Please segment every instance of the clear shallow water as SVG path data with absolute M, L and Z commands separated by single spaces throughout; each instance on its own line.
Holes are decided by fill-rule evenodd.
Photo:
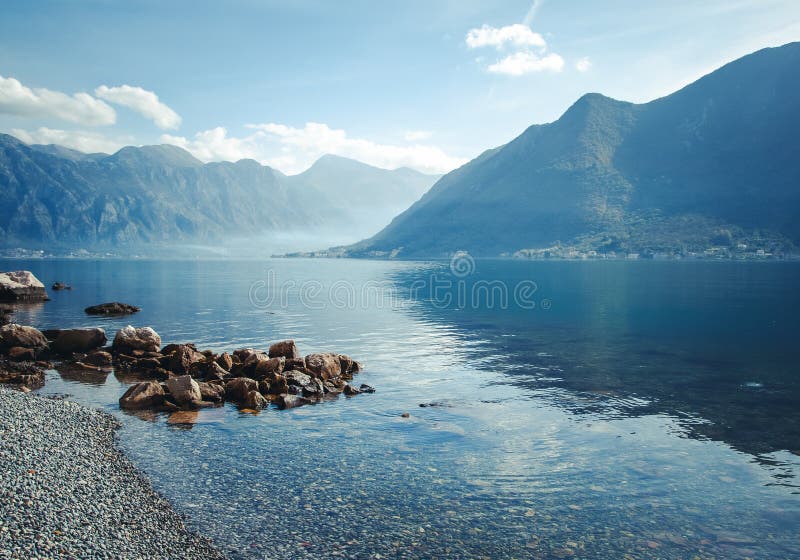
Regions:
M 304 352 L 329 349 L 349 353 L 368 366 L 356 380 L 376 386 L 377 393 L 289 411 L 268 410 L 252 417 L 231 407 L 200 411 L 195 418 L 123 414 L 116 405 L 127 381 L 115 376 L 69 378 L 52 371 L 44 393 L 70 393 L 78 401 L 106 409 L 122 419 L 121 445 L 192 524 L 233 557 L 584 558 L 799 558 L 800 495 L 796 494 L 800 467 L 798 346 L 800 265 L 792 263 L 585 263 L 478 261 L 469 276 L 452 275 L 446 263 L 275 260 L 264 262 L 160 262 L 10 261 L 2 269 L 28 268 L 47 284 L 60 279 L 76 286 L 72 292 L 53 293 L 51 303 L 18 310 L 16 320 L 42 328 L 102 325 L 110 334 L 125 324 L 152 325 L 166 342 L 196 342 L 200 348 L 226 350 L 294 337 Z M 471 295 L 481 280 L 498 280 L 511 290 L 522 281 L 536 281 L 535 309 L 459 300 L 459 289 Z M 85 306 L 115 299 L 143 306 L 143 312 L 125 319 L 91 319 L 82 313 Z M 433 401 L 446 406 L 419 408 Z

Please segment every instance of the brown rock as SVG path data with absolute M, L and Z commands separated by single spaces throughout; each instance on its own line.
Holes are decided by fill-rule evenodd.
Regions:
M 361 391 L 358 389 L 349 384 L 346 384 L 343 389 L 344 394 L 347 396 L 352 396 L 360 394 Z
M 164 402 L 164 391 L 162 387 L 158 382 L 152 381 L 146 381 L 132 385 L 119 400 L 119 403 L 122 408 L 133 409 L 138 409 L 151 408 L 159 406 Z
M 92 315 L 124 315 L 136 313 L 140 311 L 140 308 L 132 305 L 118 302 L 110 302 L 85 308 L 85 313 Z
M 30 348 L 25 348 L 16 346 L 9 349 L 7 353 L 10 358 L 17 361 L 35 361 L 35 353 L 34 349 Z
M 255 377 L 258 379 L 269 377 L 270 378 L 275 374 L 279 374 L 283 372 L 284 366 L 285 358 L 281 357 L 271 358 L 257 362 L 255 369 Z
M 325 381 L 329 379 L 339 377 L 342 371 L 339 355 L 331 353 L 318 353 L 314 354 L 310 354 L 305 357 L 306 371 Z
M 252 379 L 243 377 L 239 377 L 228 380 L 225 386 L 225 395 L 227 399 L 237 402 L 244 402 L 250 392 L 258 390 L 258 382 Z
M 111 367 L 113 358 L 111 354 L 107 352 L 103 351 L 95 351 L 85 356 L 81 361 L 84 363 L 100 367 Z
M 0 383 L 17 385 L 27 387 L 31 389 L 42 387 L 45 382 L 44 370 L 42 368 L 27 362 L 20 363 L 4 361 L 0 361 Z
M 166 369 L 167 369 L 179 375 L 185 375 L 190 373 L 192 365 L 205 360 L 206 356 L 198 351 L 191 345 L 179 345 L 171 352 Z
M 217 365 L 221 368 L 226 371 L 230 371 L 233 364 L 233 361 L 231 357 L 228 353 L 223 353 L 217 357 L 215 361 Z
M 167 378 L 166 383 L 173 400 L 178 404 L 189 404 L 195 401 L 202 401 L 202 397 L 200 388 L 197 382 L 188 375 L 172 377 Z
M 297 358 L 289 359 L 285 359 L 284 369 L 285 371 L 296 370 L 301 371 L 305 371 L 306 369 L 305 359 L 302 357 Z
M 0 350 L 7 350 L 13 347 L 17 347 L 30 348 L 36 350 L 40 350 L 48 347 L 48 342 L 44 335 L 38 330 L 32 327 L 14 324 L 0 326 Z
M 284 340 L 273 344 L 270 346 L 268 351 L 269 357 L 283 357 L 287 359 L 292 359 L 299 358 L 300 354 L 294 340 Z
M 224 400 L 225 392 L 224 386 L 205 382 L 198 382 L 197 384 L 199 388 L 202 400 L 212 402 L 220 402 Z
M 256 390 L 251 390 L 247 395 L 245 399 L 242 403 L 246 408 L 257 410 L 263 408 L 267 407 L 269 403 L 260 392 Z
M 84 329 L 65 329 L 54 331 L 57 333 L 51 344 L 51 349 L 57 353 L 63 355 L 68 355 L 74 353 L 81 353 L 90 351 L 105 345 L 107 341 L 106 335 L 104 330 L 100 328 L 86 328 Z

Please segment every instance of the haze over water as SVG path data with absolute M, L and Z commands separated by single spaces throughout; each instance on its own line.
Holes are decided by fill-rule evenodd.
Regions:
M 70 393 L 78 401 L 103 408 L 121 419 L 120 444 L 189 521 L 233 558 L 293 557 L 418 558 L 624 558 L 797 558 L 800 554 L 796 528 L 800 525 L 800 437 L 798 355 L 800 265 L 796 263 L 638 262 L 529 262 L 478 260 L 465 272 L 444 262 L 382 262 L 339 260 L 272 260 L 261 262 L 5 261 L 3 270 L 28 268 L 47 285 L 58 279 L 74 285 L 74 291 L 53 293 L 51 302 L 17 312 L 16 321 L 42 328 L 102 325 L 110 336 L 127 323 L 153 326 L 165 342 L 195 342 L 200 349 L 228 350 L 294 337 L 303 353 L 333 348 L 361 360 L 366 366 L 355 382 L 372 384 L 378 392 L 288 411 L 266 410 L 257 415 L 240 414 L 234 406 L 198 411 L 196 418 L 124 415 L 116 403 L 130 380 L 115 376 L 68 378 L 51 371 L 43 393 Z M 523 281 L 536 284 L 524 302 L 458 301 L 459 289 L 470 295 L 479 281 L 497 281 L 511 291 Z M 85 306 L 114 299 L 142 306 L 142 313 L 122 319 L 94 319 L 82 313 Z M 388 299 L 363 298 L 363 286 L 378 287 Z

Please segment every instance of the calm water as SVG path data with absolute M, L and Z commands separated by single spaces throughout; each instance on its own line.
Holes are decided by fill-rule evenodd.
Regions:
M 76 286 L 72 292 L 54 293 L 50 303 L 17 311 L 17 321 L 41 327 L 102 326 L 110 333 L 127 324 L 154 326 L 165 342 L 196 342 L 199 347 L 223 351 L 293 337 L 304 352 L 329 349 L 349 353 L 367 365 L 357 381 L 372 384 L 378 393 L 288 411 L 266 410 L 257 415 L 240 414 L 233 406 L 199 412 L 196 416 L 126 415 L 115 404 L 127 385 L 115 376 L 71 378 L 52 371 L 44 393 L 65 393 L 121 418 L 120 444 L 194 526 L 235 558 L 294 557 L 427 558 L 800 558 L 800 344 L 800 265 L 795 263 L 529 262 L 482 261 L 451 271 L 447 263 L 276 260 L 263 262 L 157 262 L 13 261 L 0 263 L 3 269 L 28 268 L 47 284 L 60 279 Z M 142 306 L 142 313 L 126 319 L 98 320 L 83 315 L 84 306 L 117 299 Z

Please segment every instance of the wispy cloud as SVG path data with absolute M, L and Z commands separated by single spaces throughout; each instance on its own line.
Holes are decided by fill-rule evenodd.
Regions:
M 175 129 L 179 127 L 182 119 L 172 108 L 160 101 L 156 93 L 136 86 L 124 85 L 116 87 L 110 87 L 102 85 L 95 89 L 96 96 L 109 102 L 127 107 L 139 113 L 146 118 L 152 121 L 161 129 Z
M 409 142 L 417 142 L 426 140 L 430 139 L 433 135 L 433 131 L 421 130 L 413 130 L 411 131 L 406 131 L 404 135 L 404 139 Z
M 250 124 L 245 126 L 253 133 L 240 137 L 230 136 L 225 128 L 219 127 L 197 133 L 191 138 L 163 134 L 160 141 L 183 147 L 203 161 L 236 160 L 246 158 L 251 158 L 287 173 L 295 173 L 303 171 L 324 154 L 332 154 L 355 159 L 374 166 L 391 169 L 405 166 L 432 173 L 447 172 L 465 163 L 468 159 L 452 156 L 437 146 L 415 144 L 401 145 L 385 144 L 362 138 L 351 138 L 345 130 L 331 128 L 327 124 L 310 122 L 301 127 L 295 127 L 279 123 Z
M 22 84 L 18 79 L 0 77 L 0 113 L 32 118 L 54 118 L 87 126 L 110 125 L 116 123 L 116 113 L 112 107 L 84 92 L 75 93 L 71 95 L 43 88 L 30 88 Z
M 514 24 L 498 28 L 487 25 L 469 30 L 466 37 L 466 43 L 469 48 L 494 47 L 499 49 L 507 46 L 524 47 L 531 47 L 546 48 L 546 43 L 543 37 L 538 33 L 533 32 L 528 25 L 520 24 Z
M 584 57 L 575 62 L 575 67 L 578 71 L 583 73 L 588 71 L 591 69 L 592 63 L 588 57 Z
M 541 57 L 533 53 L 524 51 L 512 54 L 487 67 L 489 72 L 514 76 L 521 76 L 528 73 L 546 71 L 560 72 L 564 66 L 564 59 L 559 55 L 555 53 L 551 53 Z

